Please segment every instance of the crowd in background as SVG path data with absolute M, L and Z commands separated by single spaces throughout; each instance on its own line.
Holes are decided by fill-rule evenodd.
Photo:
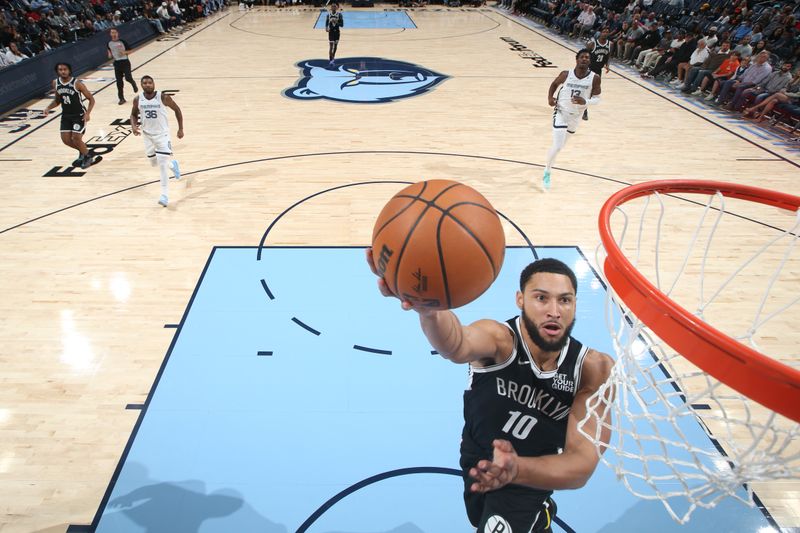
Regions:
M 0 68 L 4 68 L 67 43 L 76 41 L 136 19 L 147 18 L 158 32 L 163 33 L 223 8 L 223 0 L 167 0 L 154 3 L 149 0 L 0 0 Z
M 745 0 L 730 2 L 699 0 L 604 0 L 585 2 L 574 0 L 500 0 L 499 5 L 520 14 L 537 18 L 555 31 L 592 47 L 595 40 L 610 44 L 612 61 L 635 68 L 643 78 L 654 80 L 681 91 L 687 96 L 702 98 L 709 104 L 758 119 L 774 110 L 800 121 L 800 0 L 756 3 Z

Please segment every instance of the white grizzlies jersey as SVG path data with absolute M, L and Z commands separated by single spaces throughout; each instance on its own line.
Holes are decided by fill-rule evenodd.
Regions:
M 167 107 L 163 104 L 160 91 L 156 91 L 155 96 L 151 99 L 147 99 L 142 92 L 138 99 L 138 103 L 142 132 L 149 136 L 157 136 L 165 134 L 169 134 L 169 125 L 167 117 Z
M 593 80 L 596 74 L 592 71 L 588 71 L 588 75 L 583 78 L 578 78 L 575 74 L 574 69 L 570 69 L 568 73 L 567 79 L 558 91 L 557 100 L 557 110 L 562 113 L 571 114 L 575 114 L 582 113 L 587 105 L 578 105 L 572 102 L 572 97 L 581 96 L 587 103 L 591 96 L 593 84 Z

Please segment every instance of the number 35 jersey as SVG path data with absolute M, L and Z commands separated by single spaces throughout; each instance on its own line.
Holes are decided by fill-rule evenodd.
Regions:
M 169 125 L 167 117 L 167 107 L 163 104 L 161 96 L 161 91 L 156 91 L 152 99 L 147 99 L 143 93 L 139 94 L 138 101 L 139 113 L 142 132 L 147 135 L 153 137 L 165 134 L 169 134 Z
M 538 368 L 520 334 L 521 320 L 519 316 L 505 322 L 514 334 L 515 348 L 507 361 L 487 367 L 470 367 L 469 385 L 464 394 L 464 413 L 465 423 L 462 435 L 462 454 L 491 459 L 493 439 L 504 439 L 510 441 L 520 456 L 537 456 L 559 453 L 565 446 L 568 419 L 576 391 L 580 388 L 581 369 L 588 349 L 571 336 L 559 355 L 556 369 L 544 372 Z

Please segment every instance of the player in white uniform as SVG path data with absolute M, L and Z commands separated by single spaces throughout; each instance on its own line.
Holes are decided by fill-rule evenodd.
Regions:
M 145 153 L 153 166 L 158 166 L 160 170 L 161 186 L 161 195 L 157 203 L 165 207 L 168 205 L 168 179 L 167 167 L 171 168 L 175 178 L 180 180 L 180 172 L 178 162 L 172 158 L 172 148 L 166 108 L 171 108 L 174 112 L 178 122 L 178 129 L 177 136 L 180 140 L 184 136 L 183 127 L 183 118 L 181 110 L 170 96 L 155 90 L 155 84 L 153 78 L 145 75 L 141 80 L 142 93 L 134 98 L 131 116 L 132 131 L 135 136 L 142 133 L 145 146 Z
M 566 143 L 567 134 L 574 134 L 587 106 L 599 103 L 601 90 L 601 78 L 589 69 L 591 59 L 590 50 L 582 49 L 576 53 L 576 67 L 569 71 L 562 71 L 550 85 L 548 95 L 548 104 L 554 108 L 553 121 L 553 144 L 548 152 L 546 165 L 543 177 L 543 185 L 546 191 L 550 186 L 550 172 L 554 159 Z M 558 95 L 554 95 L 558 88 Z

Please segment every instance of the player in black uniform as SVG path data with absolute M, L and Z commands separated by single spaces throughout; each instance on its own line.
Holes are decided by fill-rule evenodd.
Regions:
M 330 65 L 333 66 L 336 52 L 338 47 L 338 42 L 340 38 L 340 29 L 343 25 L 343 17 L 341 12 L 337 12 L 339 7 L 337 3 L 331 4 L 331 8 L 326 21 L 326 31 L 328 32 L 329 44 L 329 57 Z
M 599 76 L 602 76 L 602 71 L 604 67 L 607 74 L 610 71 L 609 62 L 611 43 L 608 38 L 609 32 L 609 27 L 603 27 L 600 32 L 600 36 L 587 43 L 586 49 L 590 50 L 590 64 L 589 69 Z M 588 120 L 588 110 L 584 110 L 583 120 Z
M 503 323 L 492 320 L 481 320 L 464 327 L 452 311 L 435 311 L 418 307 L 408 301 L 401 301 L 402 309 L 418 311 L 423 332 L 436 350 L 452 362 L 470 364 L 470 382 L 464 394 L 464 425 L 461 448 L 461 463 L 465 483 L 464 496 L 468 518 L 478 533 L 511 532 L 549 532 L 555 508 L 550 497 L 554 490 L 580 488 L 590 478 L 598 462 L 595 445 L 578 432 L 577 424 L 586 415 L 586 401 L 608 377 L 613 361 L 609 356 L 584 346 L 570 335 L 575 320 L 577 279 L 568 265 L 554 259 L 542 259 L 528 265 L 522 272 L 516 302 L 520 315 Z M 392 296 L 382 277 L 377 284 L 383 296 Z M 595 425 L 590 420 L 584 429 L 594 435 Z M 375 274 L 371 251 L 367 249 L 367 261 Z M 611 432 L 604 428 L 600 437 L 607 443 Z
M 85 123 L 90 120 L 90 115 L 95 103 L 94 97 L 82 82 L 72 76 L 72 67 L 67 63 L 58 63 L 55 68 L 58 78 L 53 81 L 53 88 L 55 92 L 55 100 L 45 108 L 43 113 L 46 117 L 51 110 L 61 104 L 62 112 L 60 132 L 62 142 L 69 147 L 77 149 L 79 153 L 79 158 L 72 162 L 72 166 L 79 166 L 84 169 L 101 161 L 101 156 L 90 156 L 87 147 L 82 138 L 85 130 Z M 88 101 L 88 109 L 83 108 L 82 97 Z
M 611 43 L 608 38 L 609 32 L 608 27 L 603 27 L 598 38 L 594 39 L 588 43 L 586 47 L 590 52 L 590 70 L 601 77 L 604 66 L 607 74 L 610 70 L 609 65 L 610 47 Z

